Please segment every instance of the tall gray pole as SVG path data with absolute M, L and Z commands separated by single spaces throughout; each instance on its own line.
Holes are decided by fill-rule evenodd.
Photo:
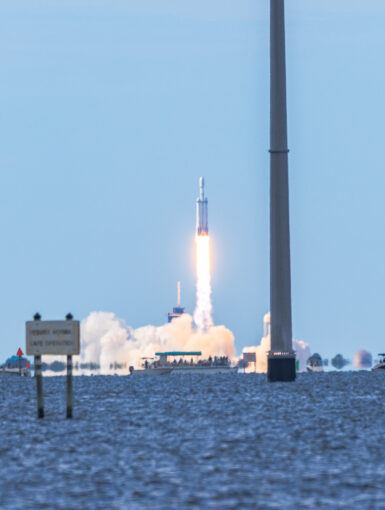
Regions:
M 268 381 L 290 381 L 295 380 L 295 354 L 292 347 L 291 296 L 290 251 L 289 208 L 288 165 L 286 92 L 285 47 L 284 0 L 270 0 L 270 149 L 270 289 L 271 331 L 271 349 L 268 355 Z

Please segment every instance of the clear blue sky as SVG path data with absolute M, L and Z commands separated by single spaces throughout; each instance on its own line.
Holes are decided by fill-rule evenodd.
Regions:
M 70 310 L 79 320 L 94 310 L 113 311 L 133 326 L 163 323 L 176 298 L 176 280 L 181 279 L 183 303 L 190 312 L 195 304 L 193 241 L 198 177 L 206 177 L 213 251 L 213 298 L 215 322 L 225 324 L 235 333 L 237 350 L 260 341 L 263 315 L 269 308 L 268 254 L 269 117 L 268 0 L 130 0 L 36 0 L 3 0 L 0 9 L 0 116 L 1 219 L 0 360 L 24 346 L 24 324 L 37 310 L 47 319 L 62 318 Z M 349 356 L 362 347 L 374 353 L 384 350 L 385 223 L 385 2 L 381 0 L 291 0 L 286 2 L 291 223 L 293 322 L 294 335 L 327 357 L 340 352 Z

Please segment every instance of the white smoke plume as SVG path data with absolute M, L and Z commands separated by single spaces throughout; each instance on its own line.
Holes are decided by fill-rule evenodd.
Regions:
M 254 367 L 254 362 L 249 363 L 249 366 L 244 370 L 247 372 L 267 373 L 267 354 L 271 346 L 270 323 L 270 312 L 264 315 L 264 334 L 259 345 L 246 347 L 243 349 L 243 353 L 256 353 L 256 362 Z M 296 358 L 299 362 L 299 372 L 306 371 L 306 367 L 307 361 L 311 354 L 308 344 L 300 340 L 293 339 L 293 348 L 296 353 Z
M 196 235 L 196 269 L 197 273 L 196 292 L 196 307 L 194 313 L 194 320 L 199 332 L 203 333 L 213 326 L 212 312 L 211 291 L 210 257 L 210 239 L 208 235 Z
M 151 326 L 146 326 L 134 329 L 113 313 L 107 312 L 92 312 L 81 324 L 81 350 L 80 363 L 95 363 L 100 365 L 100 373 L 106 374 L 111 373 L 128 372 L 128 367 L 133 366 L 138 369 L 141 365 L 144 357 L 153 357 L 156 352 L 172 350 L 202 351 L 202 357 L 206 358 L 210 356 L 227 356 L 232 359 L 235 355 L 234 338 L 233 333 L 224 326 L 211 326 L 203 333 L 194 329 L 192 316 L 185 314 L 171 322 L 159 327 Z M 113 367 L 115 362 L 124 366 L 120 371 Z

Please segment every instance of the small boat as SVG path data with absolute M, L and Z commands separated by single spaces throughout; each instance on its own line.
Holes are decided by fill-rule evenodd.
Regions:
M 158 367 L 150 366 L 147 368 L 136 369 L 135 370 L 133 366 L 130 366 L 130 374 L 132 375 L 139 376 L 166 375 L 171 373 L 173 370 L 165 367 Z
M 30 361 L 23 357 L 24 356 L 20 348 L 17 354 L 18 355 L 8 358 L 3 365 L 0 365 L 0 376 L 31 376 L 30 367 Z
M 309 357 L 309 358 L 307 362 L 307 366 L 306 367 L 308 372 L 313 372 L 317 373 L 323 372 L 323 365 L 321 356 L 317 353 L 316 353 Z
M 379 353 L 378 356 L 379 356 L 379 360 L 377 364 L 372 368 L 372 371 L 383 370 L 385 370 L 385 353 Z
M 134 369 L 134 367 L 130 367 L 130 375 L 155 375 L 178 374 L 194 373 L 201 374 L 233 373 L 238 371 L 238 367 L 232 367 L 228 357 L 224 356 L 209 357 L 206 361 L 201 359 L 194 361 L 194 357 L 203 355 L 200 351 L 169 351 L 167 352 L 159 352 L 154 355 L 159 358 L 146 358 L 141 369 Z M 191 357 L 188 362 L 187 357 Z M 154 360 L 149 362 L 149 359 Z M 172 360 L 169 359 L 171 356 Z

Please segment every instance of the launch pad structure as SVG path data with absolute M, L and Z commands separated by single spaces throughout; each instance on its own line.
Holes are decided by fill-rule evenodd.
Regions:
M 270 300 L 271 322 L 271 346 L 268 356 L 268 381 L 294 381 L 296 377 L 295 356 L 292 344 L 291 280 L 290 259 L 289 200 L 288 171 L 287 122 L 286 93 L 285 44 L 284 0 L 270 0 L 270 175 Z
M 172 322 L 173 319 L 180 317 L 184 314 L 185 310 L 181 305 L 181 284 L 179 280 L 177 283 L 177 306 L 173 308 L 172 312 L 168 313 L 168 323 Z

